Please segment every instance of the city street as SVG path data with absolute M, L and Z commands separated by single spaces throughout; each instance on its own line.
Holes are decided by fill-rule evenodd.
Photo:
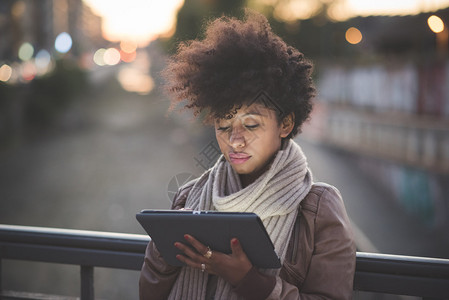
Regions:
M 213 140 L 210 130 L 202 130 L 200 125 L 189 120 L 189 115 L 175 113 L 165 116 L 169 104 L 157 91 L 148 96 L 126 93 L 113 81 L 104 87 L 104 93 L 92 94 L 89 98 L 81 99 L 59 119 L 54 129 L 31 138 L 24 138 L 0 152 L 0 223 L 133 233 L 144 233 L 135 219 L 135 213 L 144 208 L 168 208 L 170 204 L 170 193 L 178 185 L 173 179 L 200 175 L 205 166 L 200 163 L 202 152 Z M 335 185 L 341 191 L 350 217 L 354 225 L 359 251 L 378 251 L 384 253 L 423 256 L 449 257 L 449 244 L 404 213 L 391 197 L 376 186 L 376 182 L 364 176 L 350 157 L 310 141 L 297 138 L 307 156 L 316 181 L 322 181 Z M 3 288 L 23 290 L 25 285 L 30 291 L 60 294 L 77 295 L 79 287 L 78 267 L 59 267 L 36 263 L 4 261 L 3 266 Z M 96 269 L 96 296 L 101 299 L 137 299 L 137 272 Z

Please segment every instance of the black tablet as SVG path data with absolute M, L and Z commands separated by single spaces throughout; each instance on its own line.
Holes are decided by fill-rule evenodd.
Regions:
M 225 253 L 231 253 L 230 242 L 233 237 L 238 238 L 241 244 L 243 249 L 254 266 L 262 268 L 280 268 L 281 266 L 279 258 L 274 250 L 272 242 L 260 218 L 255 213 L 241 213 L 209 211 L 165 210 L 143 210 L 135 216 L 142 226 L 155 243 L 160 253 L 168 264 L 176 266 L 180 266 L 185 265 L 175 257 L 182 252 L 174 246 L 174 242 L 185 242 L 184 234 L 190 234 L 202 243 L 213 250 Z

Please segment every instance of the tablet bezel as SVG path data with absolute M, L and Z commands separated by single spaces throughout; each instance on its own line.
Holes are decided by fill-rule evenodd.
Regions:
M 186 234 L 190 234 L 204 244 L 209 247 L 214 251 L 219 251 L 227 254 L 231 253 L 230 240 L 235 237 L 238 238 L 241 245 L 253 265 L 260 268 L 280 268 L 281 266 L 279 258 L 276 253 L 272 242 L 260 218 L 255 213 L 229 212 L 205 211 L 173 210 L 152 210 L 148 209 L 136 214 L 136 218 L 147 233 L 153 240 L 158 250 L 168 264 L 176 266 L 182 266 L 185 264 L 176 259 L 176 255 L 182 252 L 174 246 L 174 242 L 181 242 L 186 243 L 183 237 Z

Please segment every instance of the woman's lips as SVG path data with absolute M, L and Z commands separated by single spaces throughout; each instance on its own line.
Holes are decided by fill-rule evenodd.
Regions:
M 236 164 L 241 164 L 245 162 L 251 158 L 251 156 L 245 153 L 231 153 L 229 154 L 229 158 L 231 162 L 231 163 Z

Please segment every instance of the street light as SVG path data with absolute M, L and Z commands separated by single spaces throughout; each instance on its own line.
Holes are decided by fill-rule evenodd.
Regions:
M 441 33 L 444 29 L 445 28 L 444 23 L 442 20 L 442 19 L 435 15 L 433 15 L 429 17 L 427 21 L 428 25 L 433 32 L 436 33 Z
M 72 47 L 72 40 L 71 35 L 65 32 L 62 32 L 56 37 L 55 42 L 55 48 L 58 52 L 63 53 L 63 54 L 68 52 Z
M 439 53 L 444 54 L 447 52 L 449 37 L 449 32 L 442 19 L 435 15 L 433 15 L 428 18 L 427 22 L 430 29 L 436 34 L 437 50 Z
M 356 27 L 351 27 L 346 31 L 345 36 L 346 39 L 349 43 L 354 45 L 360 43 L 362 40 L 363 36 L 359 29 L 355 28 Z

